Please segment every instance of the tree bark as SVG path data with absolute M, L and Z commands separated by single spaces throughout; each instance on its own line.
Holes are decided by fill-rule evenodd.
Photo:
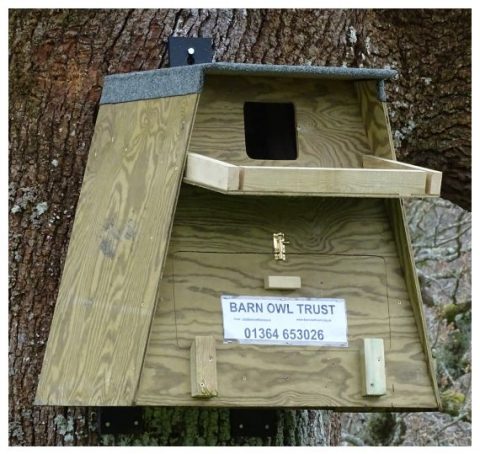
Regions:
M 154 69 L 167 66 L 166 40 L 170 36 L 212 36 L 216 61 L 287 64 L 338 65 L 376 67 L 388 66 L 399 70 L 399 79 L 388 85 L 392 126 L 399 156 L 404 160 L 444 171 L 444 196 L 465 207 L 470 208 L 470 40 L 471 16 L 469 10 L 429 11 L 321 10 L 10 10 L 9 27 L 9 128 L 10 152 L 9 213 L 10 295 L 9 339 L 10 445 L 89 445 L 102 443 L 189 444 L 337 444 L 340 431 L 339 418 L 331 412 L 299 411 L 279 411 L 277 435 L 271 439 L 241 440 L 229 436 L 229 411 L 187 409 L 154 409 L 149 414 L 149 430 L 139 438 L 99 438 L 95 429 L 95 408 L 33 407 L 33 401 L 86 162 L 104 77 L 108 74 Z

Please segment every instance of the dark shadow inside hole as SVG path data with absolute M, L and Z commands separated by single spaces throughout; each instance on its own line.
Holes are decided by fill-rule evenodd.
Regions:
M 293 103 L 275 103 L 253 102 L 245 102 L 244 107 L 244 119 L 246 150 L 248 156 L 253 159 L 268 160 L 293 160 L 297 159 L 296 127 L 295 126 L 295 112 Z

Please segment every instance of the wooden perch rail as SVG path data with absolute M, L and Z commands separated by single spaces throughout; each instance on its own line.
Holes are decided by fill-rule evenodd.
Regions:
M 238 166 L 197 154 L 188 152 L 187 164 L 184 178 L 185 182 L 223 193 L 234 194 L 292 195 L 301 196 L 320 195 L 324 196 L 373 197 L 424 197 L 439 196 L 442 173 L 425 168 L 402 163 L 392 160 L 367 155 L 363 156 L 363 168 L 278 167 L 258 166 Z

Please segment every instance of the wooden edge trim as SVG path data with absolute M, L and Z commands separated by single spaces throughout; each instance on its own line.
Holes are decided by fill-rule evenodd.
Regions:
M 226 194 L 305 195 L 367 197 L 394 197 L 427 196 L 431 194 L 425 193 L 427 172 L 423 169 L 409 168 L 326 168 L 304 167 L 238 166 L 195 153 L 189 153 L 184 178 L 184 182 L 202 187 Z
M 378 397 L 386 394 L 386 383 L 385 362 L 384 343 L 382 338 L 364 338 L 361 349 L 362 364 L 363 368 L 362 372 L 363 384 L 363 396 L 372 397 Z
M 218 395 L 216 357 L 216 351 L 215 340 L 213 336 L 197 336 L 192 343 L 190 351 L 191 363 L 191 397 L 208 399 Z
M 243 167 L 243 183 L 240 189 L 245 192 L 268 192 L 289 193 L 301 195 L 305 193 L 323 195 L 327 193 L 335 193 L 347 196 L 357 196 L 370 195 L 382 196 L 386 194 L 398 197 L 421 196 L 425 194 L 425 173 L 417 170 L 379 169 L 345 168 L 319 168 L 297 167 L 255 167 Z
M 426 186 L 425 190 L 427 194 L 435 196 L 440 196 L 442 177 L 442 172 L 397 161 L 370 155 L 363 155 L 363 168 L 380 169 L 418 170 L 426 173 Z
M 186 168 L 184 178 L 185 182 L 208 187 L 216 190 L 227 191 L 238 190 L 240 185 L 240 169 L 238 166 L 195 153 L 188 153 Z

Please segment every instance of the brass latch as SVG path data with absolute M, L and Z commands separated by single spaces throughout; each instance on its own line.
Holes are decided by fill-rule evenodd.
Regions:
M 274 256 L 275 260 L 281 260 L 285 261 L 286 259 L 286 249 L 285 245 L 290 244 L 285 238 L 285 237 L 284 233 L 280 232 L 278 233 L 274 233 L 273 236 L 273 248 Z

